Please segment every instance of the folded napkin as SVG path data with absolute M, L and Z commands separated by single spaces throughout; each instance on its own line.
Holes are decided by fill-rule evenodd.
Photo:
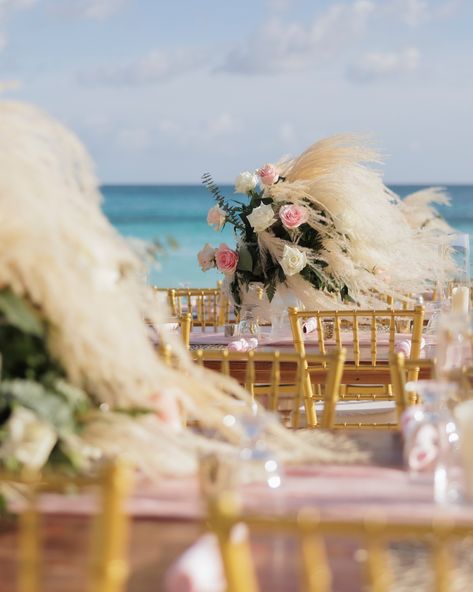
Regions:
M 241 337 L 240 339 L 233 341 L 228 344 L 228 350 L 236 352 L 246 352 L 257 348 L 258 344 L 258 338 L 250 338 L 246 339 Z
M 405 339 L 395 344 L 395 348 L 394 348 L 396 353 L 403 353 L 406 357 L 410 357 L 412 343 L 410 339 Z M 420 345 L 421 352 L 424 348 L 426 343 L 424 338 L 422 336 L 421 341 L 421 347 Z
M 164 584 L 165 592 L 223 592 L 226 588 L 224 575 L 217 541 L 214 535 L 210 534 L 206 534 L 201 537 L 178 558 L 166 572 Z
M 316 331 L 317 327 L 317 321 L 315 317 L 309 317 L 302 325 L 302 330 L 304 334 L 307 334 Z

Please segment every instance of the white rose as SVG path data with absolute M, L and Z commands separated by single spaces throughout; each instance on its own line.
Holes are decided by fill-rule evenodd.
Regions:
M 261 232 L 265 230 L 273 224 L 277 220 L 274 216 L 274 212 L 270 204 L 263 204 L 253 209 L 250 215 L 246 216 L 250 224 L 255 231 L 256 232 Z
M 6 439 L 0 450 L 0 456 L 6 459 L 13 458 L 17 460 L 22 466 L 36 470 L 41 468 L 47 461 L 53 448 L 57 441 L 57 435 L 53 428 L 47 423 L 39 419 L 35 413 L 23 407 L 20 407 L 15 409 L 7 424 L 8 434 Z
M 240 173 L 235 182 L 235 189 L 237 193 L 247 193 L 255 188 L 258 182 L 258 178 L 255 174 L 248 171 Z
M 305 252 L 300 250 L 295 247 L 292 247 L 286 244 L 284 248 L 283 255 L 280 264 L 286 275 L 287 276 L 291 276 L 296 274 L 300 272 L 307 264 L 307 260 Z
M 204 246 L 198 254 L 197 256 L 199 264 L 202 270 L 202 271 L 206 271 L 216 266 L 215 257 L 215 249 L 208 243 L 204 245 Z

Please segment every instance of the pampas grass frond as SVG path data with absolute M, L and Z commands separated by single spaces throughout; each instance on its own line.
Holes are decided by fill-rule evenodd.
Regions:
M 100 210 L 101 199 L 91 161 L 81 144 L 72 133 L 34 107 L 19 103 L 0 103 L 0 178 L 0 233 L 2 237 L 0 256 L 0 285 L 29 300 L 48 322 L 48 349 L 62 367 L 71 383 L 86 390 L 96 405 L 111 409 L 90 415 L 82 438 L 86 444 L 100 449 L 105 455 L 126 454 L 155 479 L 160 474 L 195 471 L 199 449 L 226 451 L 238 442 L 238 433 L 226 428 L 222 420 L 229 413 L 237 414 L 235 399 L 242 401 L 242 411 L 251 409 L 249 394 L 234 381 L 198 367 L 191 360 L 177 335 L 162 333 L 177 357 L 179 369 L 170 368 L 157 356 L 148 336 L 145 317 L 158 327 L 167 319 L 168 311 L 157 304 L 152 292 L 141 283 L 141 264 L 125 241 L 114 229 Z M 321 445 L 305 442 L 279 425 L 273 423 L 268 429 L 276 450 L 288 459 L 344 460 Z M 185 428 L 169 425 L 160 418 L 177 402 L 190 415 L 219 436 L 211 439 L 200 436 Z M 156 414 L 134 417 L 112 411 L 115 407 L 156 409 Z

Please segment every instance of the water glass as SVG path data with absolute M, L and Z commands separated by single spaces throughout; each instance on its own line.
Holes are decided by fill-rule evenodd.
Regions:
M 443 313 L 438 317 L 437 332 L 436 361 L 436 373 L 439 379 L 457 384 L 456 399 L 450 403 L 454 404 L 460 400 L 469 398 L 471 389 L 464 369 L 473 366 L 473 328 L 472 317 L 468 314 Z
M 469 400 L 459 404 L 455 409 L 455 417 L 461 431 L 460 447 L 464 470 L 465 478 L 465 488 L 470 498 L 473 499 L 473 401 Z
M 455 284 L 457 283 L 468 287 L 470 283 L 470 245 L 469 234 L 465 233 L 457 233 L 449 235 L 449 251 L 455 265 L 455 270 L 452 279 Z
M 260 413 L 256 408 L 253 412 L 245 412 L 237 416 L 237 422 L 240 426 L 242 435 L 241 439 L 239 456 L 240 462 L 240 477 L 242 484 L 249 483 L 256 481 L 261 482 L 265 482 L 270 489 L 278 489 L 281 485 L 281 469 L 280 464 L 274 452 L 270 448 L 265 437 L 265 433 L 271 422 L 276 420 L 273 415 L 266 412 Z
M 402 421 L 405 440 L 404 453 L 405 461 L 411 473 L 429 472 L 433 473 L 433 497 L 436 502 L 442 504 L 454 503 L 460 501 L 463 496 L 463 473 L 460 452 L 460 436 L 453 416 L 449 407 L 449 401 L 454 398 L 457 387 L 455 384 L 433 380 L 423 380 L 406 384 L 406 390 L 414 391 L 421 397 L 422 405 L 408 408 Z
M 240 316 L 240 320 L 238 326 L 238 335 L 242 337 L 254 337 L 258 338 L 261 331 L 259 323 L 258 315 L 256 306 L 248 306 L 241 309 Z

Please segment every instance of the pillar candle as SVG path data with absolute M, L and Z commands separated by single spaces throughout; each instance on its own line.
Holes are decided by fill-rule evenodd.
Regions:
M 465 286 L 455 286 L 452 291 L 452 312 L 462 314 L 468 314 L 469 310 L 470 295 L 470 291 L 469 287 Z

